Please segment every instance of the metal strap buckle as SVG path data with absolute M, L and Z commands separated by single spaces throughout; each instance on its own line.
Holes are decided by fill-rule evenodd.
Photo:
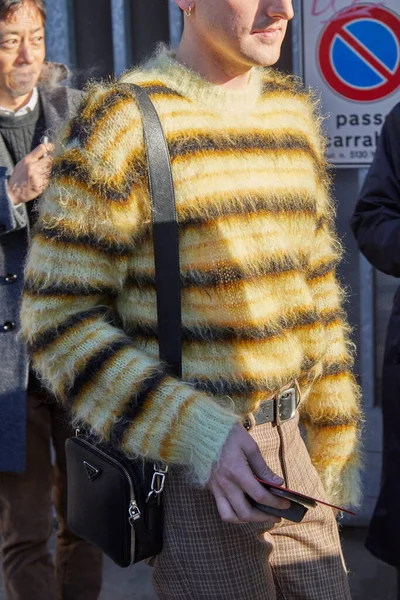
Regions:
M 154 465 L 154 471 L 152 479 L 150 491 L 147 497 L 146 502 L 147 504 L 153 496 L 157 497 L 163 492 L 165 484 L 165 478 L 168 471 L 168 466 L 166 465 L 162 468 L 155 464 Z
M 279 426 L 295 417 L 298 403 L 298 394 L 297 389 L 294 387 L 288 389 L 281 393 L 277 399 L 276 418 L 276 422 Z

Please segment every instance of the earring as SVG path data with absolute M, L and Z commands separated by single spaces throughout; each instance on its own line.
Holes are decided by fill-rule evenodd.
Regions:
M 189 17 L 193 14 L 192 13 L 193 7 L 191 6 L 190 5 L 188 9 L 184 11 L 186 16 Z

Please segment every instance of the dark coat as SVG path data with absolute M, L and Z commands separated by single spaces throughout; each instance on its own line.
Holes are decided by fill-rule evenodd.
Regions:
M 379 270 L 394 277 L 400 277 L 400 102 L 388 116 L 384 125 L 376 156 L 361 192 L 351 224 L 361 251 L 373 266 Z M 400 569 L 400 513 L 399 509 L 400 497 L 400 287 L 395 296 L 387 334 L 383 371 L 382 387 L 383 435 L 384 439 L 382 485 L 380 494 L 370 526 L 367 541 L 367 547 L 375 556 Z
M 18 337 L 20 304 L 22 295 L 23 273 L 29 238 L 29 223 L 25 204 L 15 208 L 11 203 L 6 190 L 6 182 L 14 167 L 13 162 L 1 136 L 0 137 L 0 471 L 23 472 L 25 467 L 26 394 L 28 378 L 28 360 L 25 346 Z M 63 123 L 75 114 L 81 98 L 80 92 L 57 84 L 57 79 L 64 79 L 67 72 L 65 68 L 46 65 L 39 87 L 39 91 L 44 111 L 46 130 L 50 131 L 53 137 L 58 132 Z

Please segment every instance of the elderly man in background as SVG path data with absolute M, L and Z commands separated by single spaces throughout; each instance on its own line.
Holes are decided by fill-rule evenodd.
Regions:
M 0 529 L 3 565 L 7 595 L 10 600 L 96 599 L 100 593 L 102 560 L 100 552 L 68 531 L 65 520 L 66 498 L 66 483 L 64 441 L 71 433 L 64 411 L 44 392 L 30 370 L 25 346 L 18 336 L 20 303 L 23 279 L 23 268 L 28 246 L 30 230 L 34 222 L 36 201 L 48 185 L 52 161 L 53 144 L 42 143 L 44 136 L 53 137 L 64 121 L 74 115 L 80 102 L 80 92 L 60 85 L 67 73 L 65 67 L 45 63 L 45 24 L 46 14 L 44 0 L 0 0 L 0 341 L 1 363 L 0 392 Z M 57 540 L 55 569 L 47 545 L 52 529 L 52 484 L 59 527 Z M 51 440 L 55 451 L 55 466 L 51 459 Z

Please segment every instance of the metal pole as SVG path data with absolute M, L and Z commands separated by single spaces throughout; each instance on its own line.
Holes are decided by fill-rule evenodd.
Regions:
M 293 73 L 298 76 L 302 77 L 303 73 L 302 62 L 303 62 L 302 51 L 302 13 L 301 0 L 293 0 L 294 17 L 292 21 L 292 55 Z
M 182 12 L 173 0 L 169 0 L 169 16 L 170 38 L 170 43 L 172 48 L 176 48 L 179 44 L 181 38 L 183 25 Z
M 130 46 L 127 32 L 127 28 L 129 19 L 129 9 L 126 0 L 111 0 L 112 22 L 113 45 L 114 53 L 114 70 L 116 75 L 118 76 L 129 67 Z

